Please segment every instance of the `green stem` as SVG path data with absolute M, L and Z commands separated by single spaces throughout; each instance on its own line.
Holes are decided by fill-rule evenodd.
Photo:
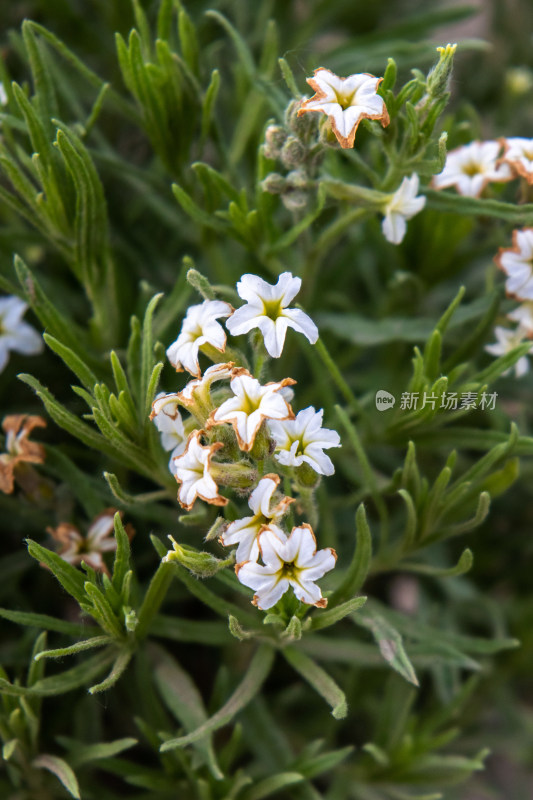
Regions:
M 364 410 L 345 380 L 337 365 L 329 353 L 322 339 L 320 337 L 315 344 L 315 348 L 324 365 L 330 374 L 334 382 L 345 399 L 354 412 L 361 416 L 365 414 Z

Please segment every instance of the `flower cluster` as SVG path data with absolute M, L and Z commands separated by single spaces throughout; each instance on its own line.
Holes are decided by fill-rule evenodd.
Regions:
M 494 182 L 507 182 L 519 176 L 525 179 L 528 184 L 533 184 L 533 139 L 511 137 L 493 141 L 474 141 L 449 152 L 442 172 L 432 178 L 432 186 L 436 189 L 442 189 L 454 186 L 459 194 L 470 197 L 479 197 L 487 185 Z
M 499 252 L 495 259 L 496 264 L 507 275 L 505 284 L 507 295 L 521 302 L 514 310 L 507 314 L 507 318 L 517 323 L 516 328 L 506 328 L 502 326 L 496 326 L 495 331 L 497 342 L 486 346 L 486 351 L 493 355 L 498 356 L 505 355 L 529 339 L 533 338 L 533 228 L 527 228 L 520 230 L 514 230 L 512 238 L 513 246 L 509 248 L 500 248 Z M 514 367 L 516 377 L 520 377 L 529 371 L 529 361 L 527 355 L 523 355 L 516 363 Z M 533 342 L 529 352 L 533 354 Z
M 290 533 L 283 530 L 283 520 L 298 497 L 283 496 L 278 492 L 281 480 L 298 494 L 308 497 L 322 476 L 334 474 L 333 463 L 323 450 L 340 446 L 340 437 L 335 431 L 322 427 L 323 412 L 312 407 L 294 413 L 291 404 L 294 380 L 290 378 L 263 383 L 238 363 L 240 352 L 232 349 L 233 362 L 216 363 L 201 374 L 199 359 L 200 351 L 215 361 L 226 349 L 226 335 L 218 319 L 227 317 L 226 328 L 235 337 L 258 328 L 263 337 L 265 350 L 273 359 L 281 356 L 288 326 L 304 334 L 312 344 L 318 339 L 318 330 L 306 313 L 289 306 L 300 288 L 301 280 L 283 272 L 274 286 L 253 275 L 244 275 L 237 284 L 237 292 L 246 303 L 235 311 L 227 303 L 211 299 L 188 309 L 178 339 L 167 350 L 168 358 L 178 371 L 185 368 L 195 377 L 179 392 L 158 395 L 153 404 L 151 418 L 159 430 L 163 448 L 171 452 L 170 469 L 179 485 L 178 500 L 183 509 L 191 510 L 198 499 L 221 508 L 230 500 L 222 492 L 222 487 L 233 489 L 240 495 L 247 495 L 252 514 L 226 523 L 221 530 L 220 541 L 224 547 L 235 547 L 236 572 L 240 581 L 255 591 L 253 602 L 262 610 L 272 607 L 290 586 L 300 601 L 322 607 L 327 603 L 315 581 L 334 567 L 336 555 L 330 548 L 317 552 L 314 532 L 305 522 L 295 526 Z

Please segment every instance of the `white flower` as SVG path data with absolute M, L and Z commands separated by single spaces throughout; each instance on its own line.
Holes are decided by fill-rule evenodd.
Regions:
M 175 465 L 174 458 L 184 452 L 187 438 L 185 433 L 182 419 L 178 407 L 178 396 L 174 394 L 159 393 L 152 405 L 152 411 L 150 418 L 154 423 L 161 435 L 161 443 L 163 448 L 167 451 L 172 451 L 169 462 L 169 470 L 175 475 Z
M 261 609 L 266 610 L 272 608 L 291 585 L 297 598 L 302 602 L 324 608 L 327 604 L 327 599 L 322 597 L 321 589 L 313 582 L 335 567 L 337 555 L 333 549 L 327 548 L 317 552 L 315 537 L 310 525 L 304 524 L 293 529 L 289 539 L 277 526 L 272 525 L 259 535 L 259 548 L 264 565 L 249 561 L 235 566 L 239 581 L 256 592 L 252 602 Z
M 279 422 L 269 422 L 269 428 L 276 441 L 276 449 L 275 458 L 285 466 L 299 466 L 306 461 L 318 474 L 331 475 L 335 472 L 332 460 L 322 451 L 328 448 L 340 446 L 340 438 L 338 433 L 333 430 L 322 428 L 323 410 L 316 412 L 312 406 L 299 412 L 295 418 Z
M 6 106 L 8 102 L 8 96 L 4 86 L 2 82 L 0 82 L 0 105 L 2 106 Z
M 230 386 L 234 396 L 227 400 L 217 409 L 211 415 L 208 426 L 226 423 L 232 423 L 241 450 L 248 451 L 252 448 L 257 433 L 264 419 L 273 419 L 280 420 L 294 417 L 290 406 L 279 392 L 285 386 L 294 383 L 293 379 L 287 378 L 280 382 L 262 385 L 244 369 L 238 369 L 231 381 Z
M 77 527 L 69 523 L 62 523 L 55 529 L 48 527 L 47 531 L 61 545 L 58 554 L 62 559 L 74 565 L 78 565 L 84 562 L 97 571 L 103 572 L 110 575 L 103 558 L 103 553 L 117 551 L 117 541 L 114 536 L 114 520 L 116 509 L 110 508 L 105 510 L 95 517 L 84 537 Z M 134 531 L 129 523 L 124 527 L 129 539 L 133 537 Z M 122 519 L 122 512 L 119 513 Z
M 272 285 L 255 275 L 245 274 L 237 284 L 237 290 L 240 297 L 248 303 L 236 310 L 231 318 L 227 321 L 226 326 L 232 335 L 239 335 L 247 333 L 254 328 L 258 327 L 263 335 L 266 350 L 271 357 L 277 358 L 281 355 L 288 326 L 304 334 L 312 345 L 318 340 L 318 329 L 309 316 L 299 309 L 288 309 L 287 307 L 301 288 L 301 279 L 293 276 L 290 272 L 280 274 L 276 284 Z
M 388 125 L 390 120 L 385 102 L 377 93 L 377 88 L 382 80 L 367 73 L 353 74 L 343 79 L 327 69 L 322 67 L 315 70 L 313 78 L 307 78 L 307 83 L 317 92 L 312 98 L 304 100 L 298 112 L 298 116 L 306 112 L 322 112 L 327 115 L 333 131 L 342 148 L 352 148 L 358 126 L 362 119 L 379 120 L 384 127 Z
M 503 356 L 510 352 L 524 342 L 524 337 L 525 331 L 519 327 L 516 329 L 508 329 L 500 326 L 496 326 L 494 331 L 497 339 L 497 343 L 485 346 L 486 351 L 495 356 Z M 528 356 L 524 355 L 515 363 L 514 367 L 502 374 L 509 374 L 513 368 L 518 379 L 529 371 L 529 363 Z M 533 353 L 533 342 L 532 344 L 529 353 Z
M 21 319 L 28 308 L 27 304 L 16 296 L 0 297 L 0 372 L 4 369 L 8 361 L 10 351 L 14 351 L 29 355 L 41 353 L 43 349 L 43 341 L 35 329 Z
M 226 336 L 221 324 L 216 321 L 218 318 L 230 316 L 233 310 L 231 304 L 218 300 L 205 300 L 203 303 L 189 307 L 178 338 L 166 351 L 168 359 L 178 372 L 185 369 L 193 375 L 200 377 L 201 372 L 198 360 L 198 352 L 201 346 L 206 344 L 210 345 L 219 351 L 224 352 L 226 344 Z
M 382 222 L 383 234 L 388 241 L 394 244 L 399 244 L 404 238 L 406 231 L 406 222 L 423 209 L 427 199 L 423 196 L 416 196 L 419 188 L 419 178 L 417 174 L 413 174 L 410 178 L 404 177 L 398 189 L 390 197 L 382 209 L 385 216 Z
M 511 312 L 507 314 L 508 318 L 518 323 L 520 328 L 524 331 L 528 338 L 533 337 L 533 301 L 528 301 L 523 303 Z
M 261 479 L 250 495 L 248 503 L 255 516 L 250 516 L 231 522 L 219 539 L 224 546 L 239 544 L 236 553 L 236 559 L 237 563 L 248 561 L 257 561 L 259 555 L 258 536 L 265 527 L 280 520 L 286 512 L 289 504 L 293 502 L 293 498 L 283 497 L 277 505 L 271 507 L 272 497 L 280 482 L 279 476 L 275 474 L 268 474 Z
M 460 194 L 471 197 L 478 197 L 489 182 L 499 182 L 511 180 L 513 176 L 509 165 L 504 163 L 498 164 L 498 158 L 501 146 L 499 142 L 494 141 L 479 142 L 475 141 L 449 152 L 442 172 L 432 178 L 432 187 L 439 189 L 455 186 Z
M 215 364 L 207 369 L 202 377 L 189 381 L 183 390 L 176 394 L 181 404 L 185 406 L 191 406 L 196 403 L 198 398 L 204 398 L 206 393 L 210 391 L 211 383 L 229 378 L 232 374 L 234 362 L 229 362 L 222 364 Z
M 533 300 L 533 228 L 526 228 L 521 230 L 514 230 L 512 235 L 513 247 L 509 248 L 500 248 L 498 255 L 494 259 L 496 263 L 507 275 L 506 286 L 507 294 L 521 300 Z
M 178 493 L 178 499 L 181 506 L 187 510 L 191 509 L 197 497 L 208 503 L 221 506 L 227 504 L 228 500 L 218 494 L 218 487 L 210 472 L 210 465 L 213 454 L 224 445 L 219 442 L 206 446 L 201 445 L 200 438 L 204 432 L 196 430 L 191 433 L 188 439 L 185 452 L 174 459 L 175 475 L 176 480 L 181 484 Z
M 533 184 L 533 139 L 514 137 L 503 139 L 504 151 L 502 161 L 508 164 L 520 175 L 526 179 L 529 184 Z

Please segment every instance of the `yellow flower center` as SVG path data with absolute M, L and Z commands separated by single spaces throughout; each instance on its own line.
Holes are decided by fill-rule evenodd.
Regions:
M 292 579 L 297 580 L 299 575 L 300 570 L 295 564 L 295 562 L 284 562 L 281 572 L 283 578 Z
M 334 90 L 335 97 L 337 102 L 341 107 L 344 110 L 356 104 L 355 101 L 356 90 L 355 89 L 350 92 Z
M 282 304 L 280 298 L 275 300 L 267 301 L 263 300 L 263 311 L 264 315 L 268 317 L 274 321 L 281 315 L 282 311 Z
M 469 176 L 474 176 L 483 172 L 483 170 L 479 163 L 474 162 L 470 162 L 462 166 L 462 172 Z

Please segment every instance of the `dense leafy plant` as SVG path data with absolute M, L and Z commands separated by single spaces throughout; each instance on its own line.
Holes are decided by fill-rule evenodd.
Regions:
M 529 228 L 533 221 L 527 147 L 510 138 L 529 133 L 517 103 L 533 86 L 528 70 L 507 72 L 507 91 L 486 137 L 477 112 L 458 96 L 448 112 L 455 47 L 426 42 L 440 27 L 472 16 L 470 8 L 403 9 L 403 4 L 285 3 L 190 3 L 95 2 L 92 16 L 57 2 L 33 5 L 33 16 L 11 31 L 0 71 L 5 94 L 0 120 L 1 289 L 0 320 L 5 447 L 0 463 L 0 500 L 6 527 L 0 586 L 5 636 L 2 646 L 0 736 L 3 744 L 2 797 L 35 800 L 65 796 L 257 800 L 268 797 L 343 800 L 466 797 L 461 787 L 497 785 L 489 750 L 511 759 L 512 737 L 504 745 L 486 728 L 488 719 L 530 738 L 530 718 L 510 692 L 508 675 L 525 682 L 530 634 L 527 572 L 522 573 L 524 507 L 518 460 L 532 454 L 527 393 L 531 322 Z M 479 60 L 484 43 L 467 39 L 456 52 Z

